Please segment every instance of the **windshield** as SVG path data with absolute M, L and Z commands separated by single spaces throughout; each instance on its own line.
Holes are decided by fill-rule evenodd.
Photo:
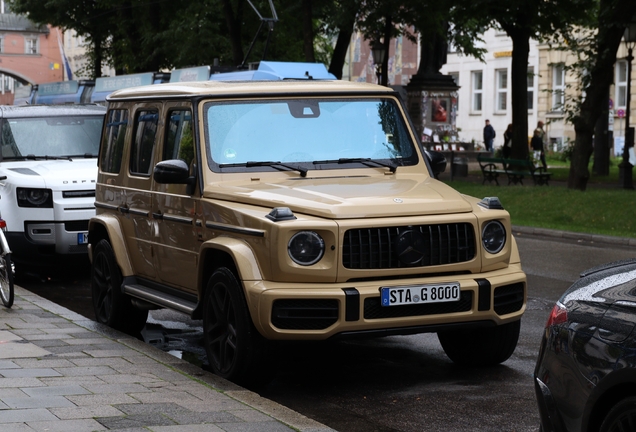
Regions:
M 6 160 L 35 158 L 82 157 L 96 157 L 98 153 L 101 132 L 104 116 L 65 116 L 63 117 L 2 119 L 1 142 L 2 158 Z
M 348 99 L 299 99 L 223 102 L 210 102 L 205 105 L 206 139 L 209 168 L 216 172 L 239 171 L 252 171 L 291 170 L 299 166 L 309 170 L 360 167 L 391 167 L 417 164 L 418 160 L 414 145 L 401 113 L 393 99 Z M 279 162 L 286 165 L 272 165 L 271 162 Z M 259 164 L 254 162 L 270 162 Z

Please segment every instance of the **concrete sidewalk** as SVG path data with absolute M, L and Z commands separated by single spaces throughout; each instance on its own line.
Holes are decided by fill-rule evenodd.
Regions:
M 282 431 L 325 432 L 333 430 L 285 407 L 257 395 L 134 338 L 99 324 L 16 286 L 16 302 L 10 310 L 0 306 L 0 431 L 5 432 L 48 431 L 71 432 L 112 430 L 134 432 L 198 432 L 202 431 L 253 432 L 277 432 Z

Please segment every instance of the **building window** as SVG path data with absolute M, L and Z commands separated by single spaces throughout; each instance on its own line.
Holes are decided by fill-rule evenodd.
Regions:
M 533 110 L 534 104 L 534 69 L 530 66 L 527 73 L 527 108 L 529 111 Z
M 5 52 L 4 47 L 4 37 L 2 36 L 0 36 L 0 53 L 4 53 Z
M 565 69 L 563 64 L 557 64 L 552 66 L 552 111 L 562 111 L 564 106 L 565 100 Z
M 130 173 L 136 175 L 146 176 L 150 177 L 154 152 L 157 131 L 158 119 L 158 112 L 155 110 L 150 110 L 146 111 L 138 111 L 135 123 L 135 131 L 130 156 Z
M 627 100 L 627 62 L 623 60 L 617 62 L 615 67 L 616 71 L 615 82 L 615 97 L 616 107 L 625 108 Z
M 504 70 L 496 70 L 496 111 L 507 111 L 507 94 L 508 74 L 507 70 L 503 69 Z
M 38 46 L 38 38 L 35 36 L 28 36 L 26 37 L 25 38 L 25 53 L 28 54 L 37 54 L 39 53 Z
M 482 105 L 483 83 L 483 71 L 475 71 L 471 73 L 472 79 L 472 102 L 471 104 L 473 112 L 482 112 Z

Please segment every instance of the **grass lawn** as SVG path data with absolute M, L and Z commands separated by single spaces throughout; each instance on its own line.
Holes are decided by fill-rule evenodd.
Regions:
M 462 193 L 480 198 L 487 196 L 497 196 L 511 216 L 512 224 L 518 225 L 624 237 L 636 237 L 636 191 L 619 189 L 617 161 L 613 161 L 609 178 L 592 176 L 585 192 L 567 189 L 563 184 L 559 185 L 551 181 L 551 186 L 532 186 L 532 180 L 525 186 L 507 186 L 505 178 L 501 186 L 491 185 L 482 185 L 473 181 L 456 179 L 448 184 Z M 562 168 L 555 166 L 554 161 L 547 160 L 555 181 L 567 181 L 569 167 L 564 164 Z M 476 172 L 479 177 L 481 183 L 481 172 Z

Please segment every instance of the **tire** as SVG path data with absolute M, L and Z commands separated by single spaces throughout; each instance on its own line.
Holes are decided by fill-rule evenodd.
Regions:
M 603 421 L 600 428 L 600 432 L 615 432 L 632 431 L 636 430 L 636 397 L 632 396 L 619 401 L 609 412 Z
M 266 342 L 253 325 L 241 286 L 233 272 L 227 268 L 220 268 L 213 273 L 208 283 L 204 298 L 203 319 L 204 343 L 209 364 L 214 373 L 238 384 L 262 384 L 271 378 L 271 368 L 267 368 L 269 355 Z
M 491 366 L 499 364 L 505 361 L 511 356 L 515 349 L 518 341 L 520 329 L 520 320 L 511 323 L 489 328 L 481 328 L 470 330 L 439 332 L 438 338 L 447 356 L 454 362 L 461 365 L 484 366 Z
M 14 302 L 14 279 L 13 266 L 10 253 L 0 257 L 0 296 L 5 307 L 10 308 Z
M 138 335 L 145 325 L 149 311 L 135 308 L 132 304 L 130 297 L 124 294 L 121 289 L 122 281 L 122 276 L 110 244 L 107 240 L 100 240 L 95 247 L 93 257 L 91 271 L 91 288 L 93 305 L 96 321 L 129 334 Z

